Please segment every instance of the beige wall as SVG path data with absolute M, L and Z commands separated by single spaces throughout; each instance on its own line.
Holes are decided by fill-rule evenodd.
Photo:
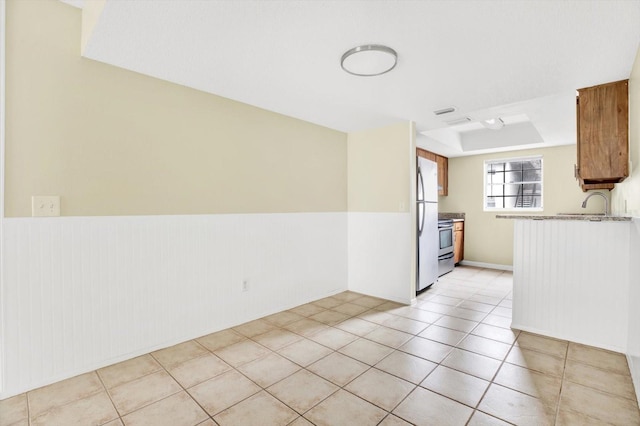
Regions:
M 84 2 L 82 9 L 81 28 L 81 51 L 83 54 L 95 27 L 99 20 L 99 18 L 103 11 L 107 0 L 93 0 Z
M 629 148 L 631 164 L 630 171 L 630 176 L 621 183 L 616 185 L 612 193 L 612 210 L 615 214 L 624 215 L 631 215 L 636 217 L 640 217 L 640 49 L 639 47 L 635 60 L 630 77 L 629 86 Z
M 582 209 L 581 204 L 585 196 L 573 176 L 573 166 L 576 160 L 576 145 L 569 145 L 553 148 L 528 150 L 454 158 L 449 158 L 449 195 L 439 197 L 439 212 L 466 212 L 465 231 L 465 260 L 503 265 L 513 265 L 513 220 L 495 219 L 497 212 L 483 212 L 483 166 L 485 160 L 539 155 L 543 156 L 543 197 L 544 211 L 539 214 L 549 214 L 579 212 L 602 212 L 603 202 L 599 197 L 590 199 L 588 209 Z
M 412 122 L 404 122 L 381 128 L 357 132 L 348 133 L 348 210 L 358 212 L 410 212 L 412 164 L 415 159 L 414 127 Z
M 7 217 L 31 216 L 31 195 L 61 195 L 62 215 L 117 215 L 347 211 L 347 134 L 79 57 L 82 11 L 57 1 L 9 0 L 7 4 L 6 182 L 5 213 Z

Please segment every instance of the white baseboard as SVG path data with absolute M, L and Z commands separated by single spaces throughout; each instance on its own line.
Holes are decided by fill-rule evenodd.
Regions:
M 492 264 L 492 263 L 479 262 L 463 260 L 459 263 L 463 266 L 470 266 L 491 269 L 509 271 L 513 271 L 513 265 Z

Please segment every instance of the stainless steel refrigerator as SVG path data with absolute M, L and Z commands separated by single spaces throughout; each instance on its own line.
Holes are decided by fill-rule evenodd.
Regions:
M 439 246 L 438 223 L 438 188 L 437 163 L 417 156 L 417 257 L 416 292 L 422 291 L 434 283 L 438 277 L 438 256 Z

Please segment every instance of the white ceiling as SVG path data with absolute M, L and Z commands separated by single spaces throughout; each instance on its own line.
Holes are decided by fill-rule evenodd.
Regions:
M 640 0 L 559 1 L 543 0 L 426 1 L 282 0 L 108 0 L 85 50 L 86 57 L 343 131 L 354 131 L 382 126 L 404 120 L 416 121 L 418 145 L 449 157 L 510 149 L 575 143 L 575 89 L 628 78 L 640 43 Z M 398 64 L 391 73 L 375 77 L 356 77 L 341 70 L 340 58 L 345 51 L 360 44 L 384 44 L 398 51 Z M 475 121 L 502 116 L 507 124 L 502 130 L 486 130 L 477 123 L 453 128 L 443 121 L 466 116 Z M 453 105 L 458 110 L 444 118 L 435 116 L 432 111 Z M 65 0 L 80 8 L 83 0 Z

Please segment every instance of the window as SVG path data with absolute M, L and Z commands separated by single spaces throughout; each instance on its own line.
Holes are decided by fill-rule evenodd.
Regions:
M 484 196 L 484 210 L 542 210 L 542 156 L 533 157 L 495 160 L 485 161 L 484 184 L 485 191 Z

